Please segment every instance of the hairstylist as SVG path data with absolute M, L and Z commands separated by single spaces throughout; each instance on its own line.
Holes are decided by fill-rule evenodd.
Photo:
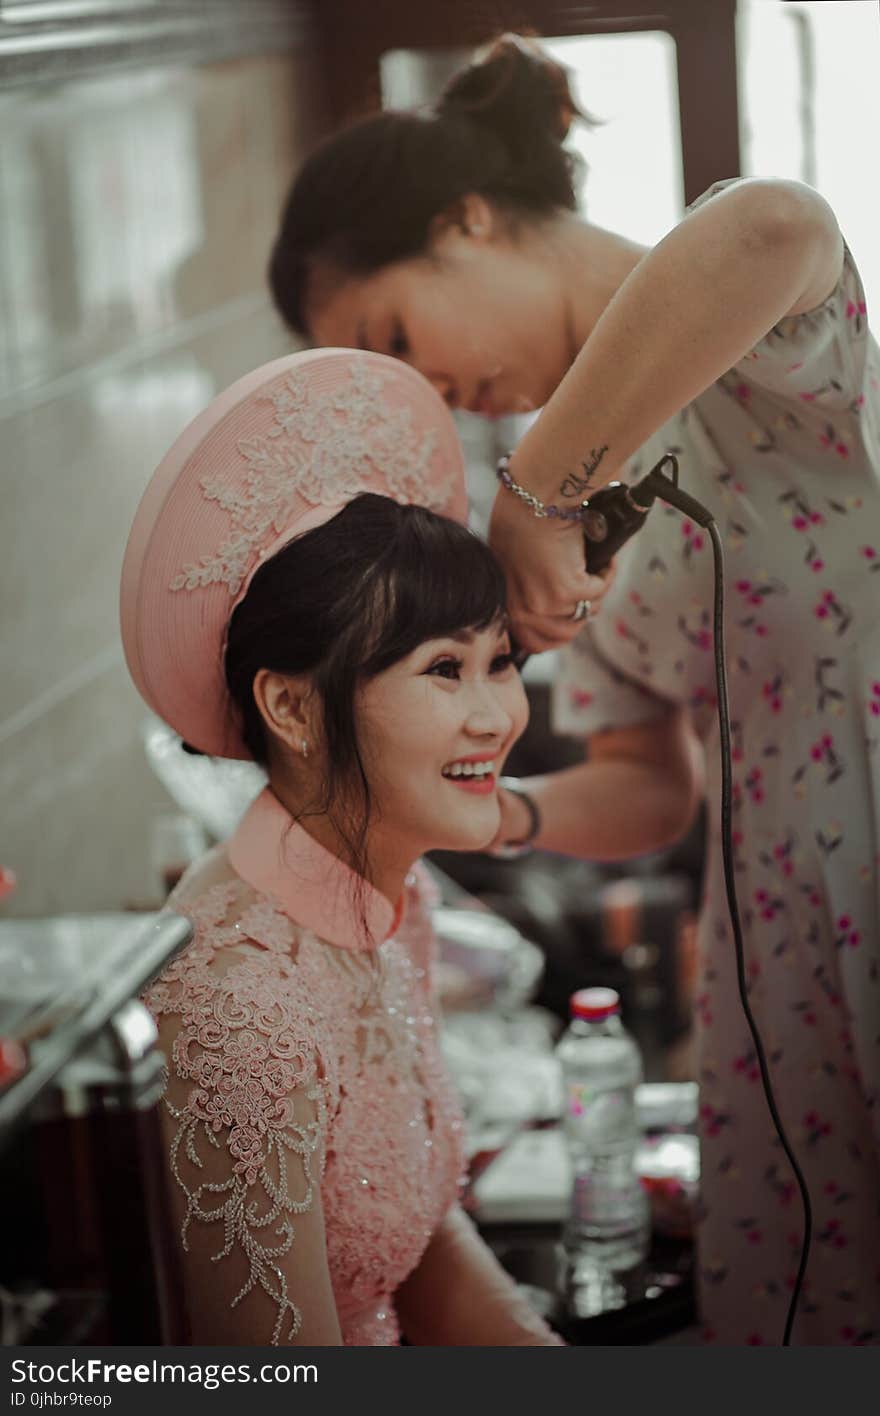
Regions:
M 880 1341 L 880 917 L 877 876 L 879 653 L 874 569 L 880 562 L 880 375 L 858 272 L 827 203 L 809 187 L 781 180 L 739 180 L 714 186 L 655 249 L 647 251 L 577 216 L 564 136 L 575 109 L 561 72 L 532 45 L 510 37 L 453 81 L 434 115 L 384 114 L 338 136 L 312 157 L 294 183 L 271 264 L 274 298 L 292 326 L 310 339 L 375 348 L 411 362 L 455 405 L 489 414 L 543 408 L 513 455 L 494 507 L 490 538 L 506 569 L 516 639 L 531 651 L 568 644 L 556 693 L 556 727 L 590 740 L 587 763 L 526 784 L 538 811 L 509 794 L 501 837 L 585 857 L 616 859 L 670 842 L 691 820 L 702 775 L 693 715 L 704 737 L 711 809 L 698 1012 L 703 1159 L 700 1279 L 706 1334 L 727 1345 L 778 1341 L 801 1246 L 793 1180 L 775 1139 L 739 1004 L 719 848 L 719 769 L 714 718 L 711 547 L 696 527 L 658 505 L 623 553 L 598 615 L 579 623 L 600 588 L 585 576 L 577 521 L 532 513 L 552 505 L 566 513 L 615 475 L 632 481 L 670 449 L 678 454 L 684 487 L 714 512 L 725 545 L 737 873 L 753 1009 L 770 1057 L 774 1091 L 813 1198 L 816 1235 L 794 1341 L 825 1344 Z

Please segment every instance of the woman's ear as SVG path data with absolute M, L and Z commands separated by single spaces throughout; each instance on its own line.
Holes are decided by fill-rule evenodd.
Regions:
M 315 710 L 316 702 L 312 681 L 308 677 L 284 675 L 267 669 L 259 669 L 255 675 L 252 687 L 254 701 L 268 731 L 298 756 L 308 756 L 309 750 L 315 748 L 318 723 Z
M 496 233 L 498 222 L 497 213 L 490 203 L 479 194 L 471 193 L 464 196 L 433 218 L 429 230 L 432 246 L 442 245 L 446 238 L 459 239 L 463 237 L 482 243 L 490 241 Z

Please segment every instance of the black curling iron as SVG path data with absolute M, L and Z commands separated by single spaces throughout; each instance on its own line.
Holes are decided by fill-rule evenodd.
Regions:
M 586 570 L 593 575 L 601 572 L 630 537 L 641 528 L 657 495 L 669 502 L 701 526 L 707 527 L 713 518 L 701 504 L 678 487 L 678 462 L 673 454 L 667 452 L 645 477 L 631 487 L 617 480 L 608 483 L 582 504 L 582 525 L 584 538 Z M 669 476 L 664 470 L 668 465 Z
M 804 1226 L 800 1259 L 787 1310 L 782 1345 L 789 1346 L 810 1252 L 812 1233 L 812 1208 L 807 1185 L 780 1118 L 763 1045 L 747 992 L 743 939 L 735 890 L 731 824 L 732 812 L 732 775 L 729 713 L 724 646 L 724 585 L 722 541 L 712 513 L 678 486 L 678 460 L 667 452 L 645 477 L 631 487 L 619 481 L 610 482 L 581 504 L 586 568 L 592 575 L 603 571 L 626 541 L 643 526 L 649 511 L 658 496 L 706 530 L 712 545 L 714 560 L 714 643 L 721 768 L 721 824 L 723 873 L 734 943 L 738 990 L 742 1010 L 753 1041 L 768 1110 L 781 1145 L 794 1175 L 803 1205 Z M 515 654 L 515 662 L 521 667 L 528 654 Z

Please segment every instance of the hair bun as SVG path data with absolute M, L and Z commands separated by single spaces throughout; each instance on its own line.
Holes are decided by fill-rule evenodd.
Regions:
M 546 149 L 548 143 L 562 145 L 575 116 L 592 121 L 579 107 L 571 91 L 567 69 L 550 58 L 534 40 L 517 34 L 508 33 L 495 41 L 484 57 L 453 77 L 436 108 L 440 115 L 463 116 L 495 133 L 504 143 L 514 158 L 520 160 L 532 152 L 538 144 Z

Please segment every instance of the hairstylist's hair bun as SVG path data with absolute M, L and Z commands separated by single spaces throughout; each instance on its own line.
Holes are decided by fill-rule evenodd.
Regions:
M 563 142 L 576 115 L 590 123 L 590 117 L 581 111 L 571 91 L 567 70 L 548 56 L 534 40 L 509 32 L 496 41 L 482 59 L 457 74 L 449 83 L 438 105 L 438 112 L 468 116 L 476 123 L 493 130 L 514 153 L 528 147 L 537 134 L 543 141 Z
M 450 82 L 437 106 L 438 115 L 466 119 L 498 138 L 511 159 L 506 193 L 515 205 L 538 210 L 559 206 L 573 208 L 575 203 L 573 178 L 576 160 L 561 146 L 575 117 L 592 124 L 596 121 L 580 109 L 570 89 L 567 70 L 548 56 L 533 39 L 507 33 L 493 44 L 483 58 L 460 72 Z

